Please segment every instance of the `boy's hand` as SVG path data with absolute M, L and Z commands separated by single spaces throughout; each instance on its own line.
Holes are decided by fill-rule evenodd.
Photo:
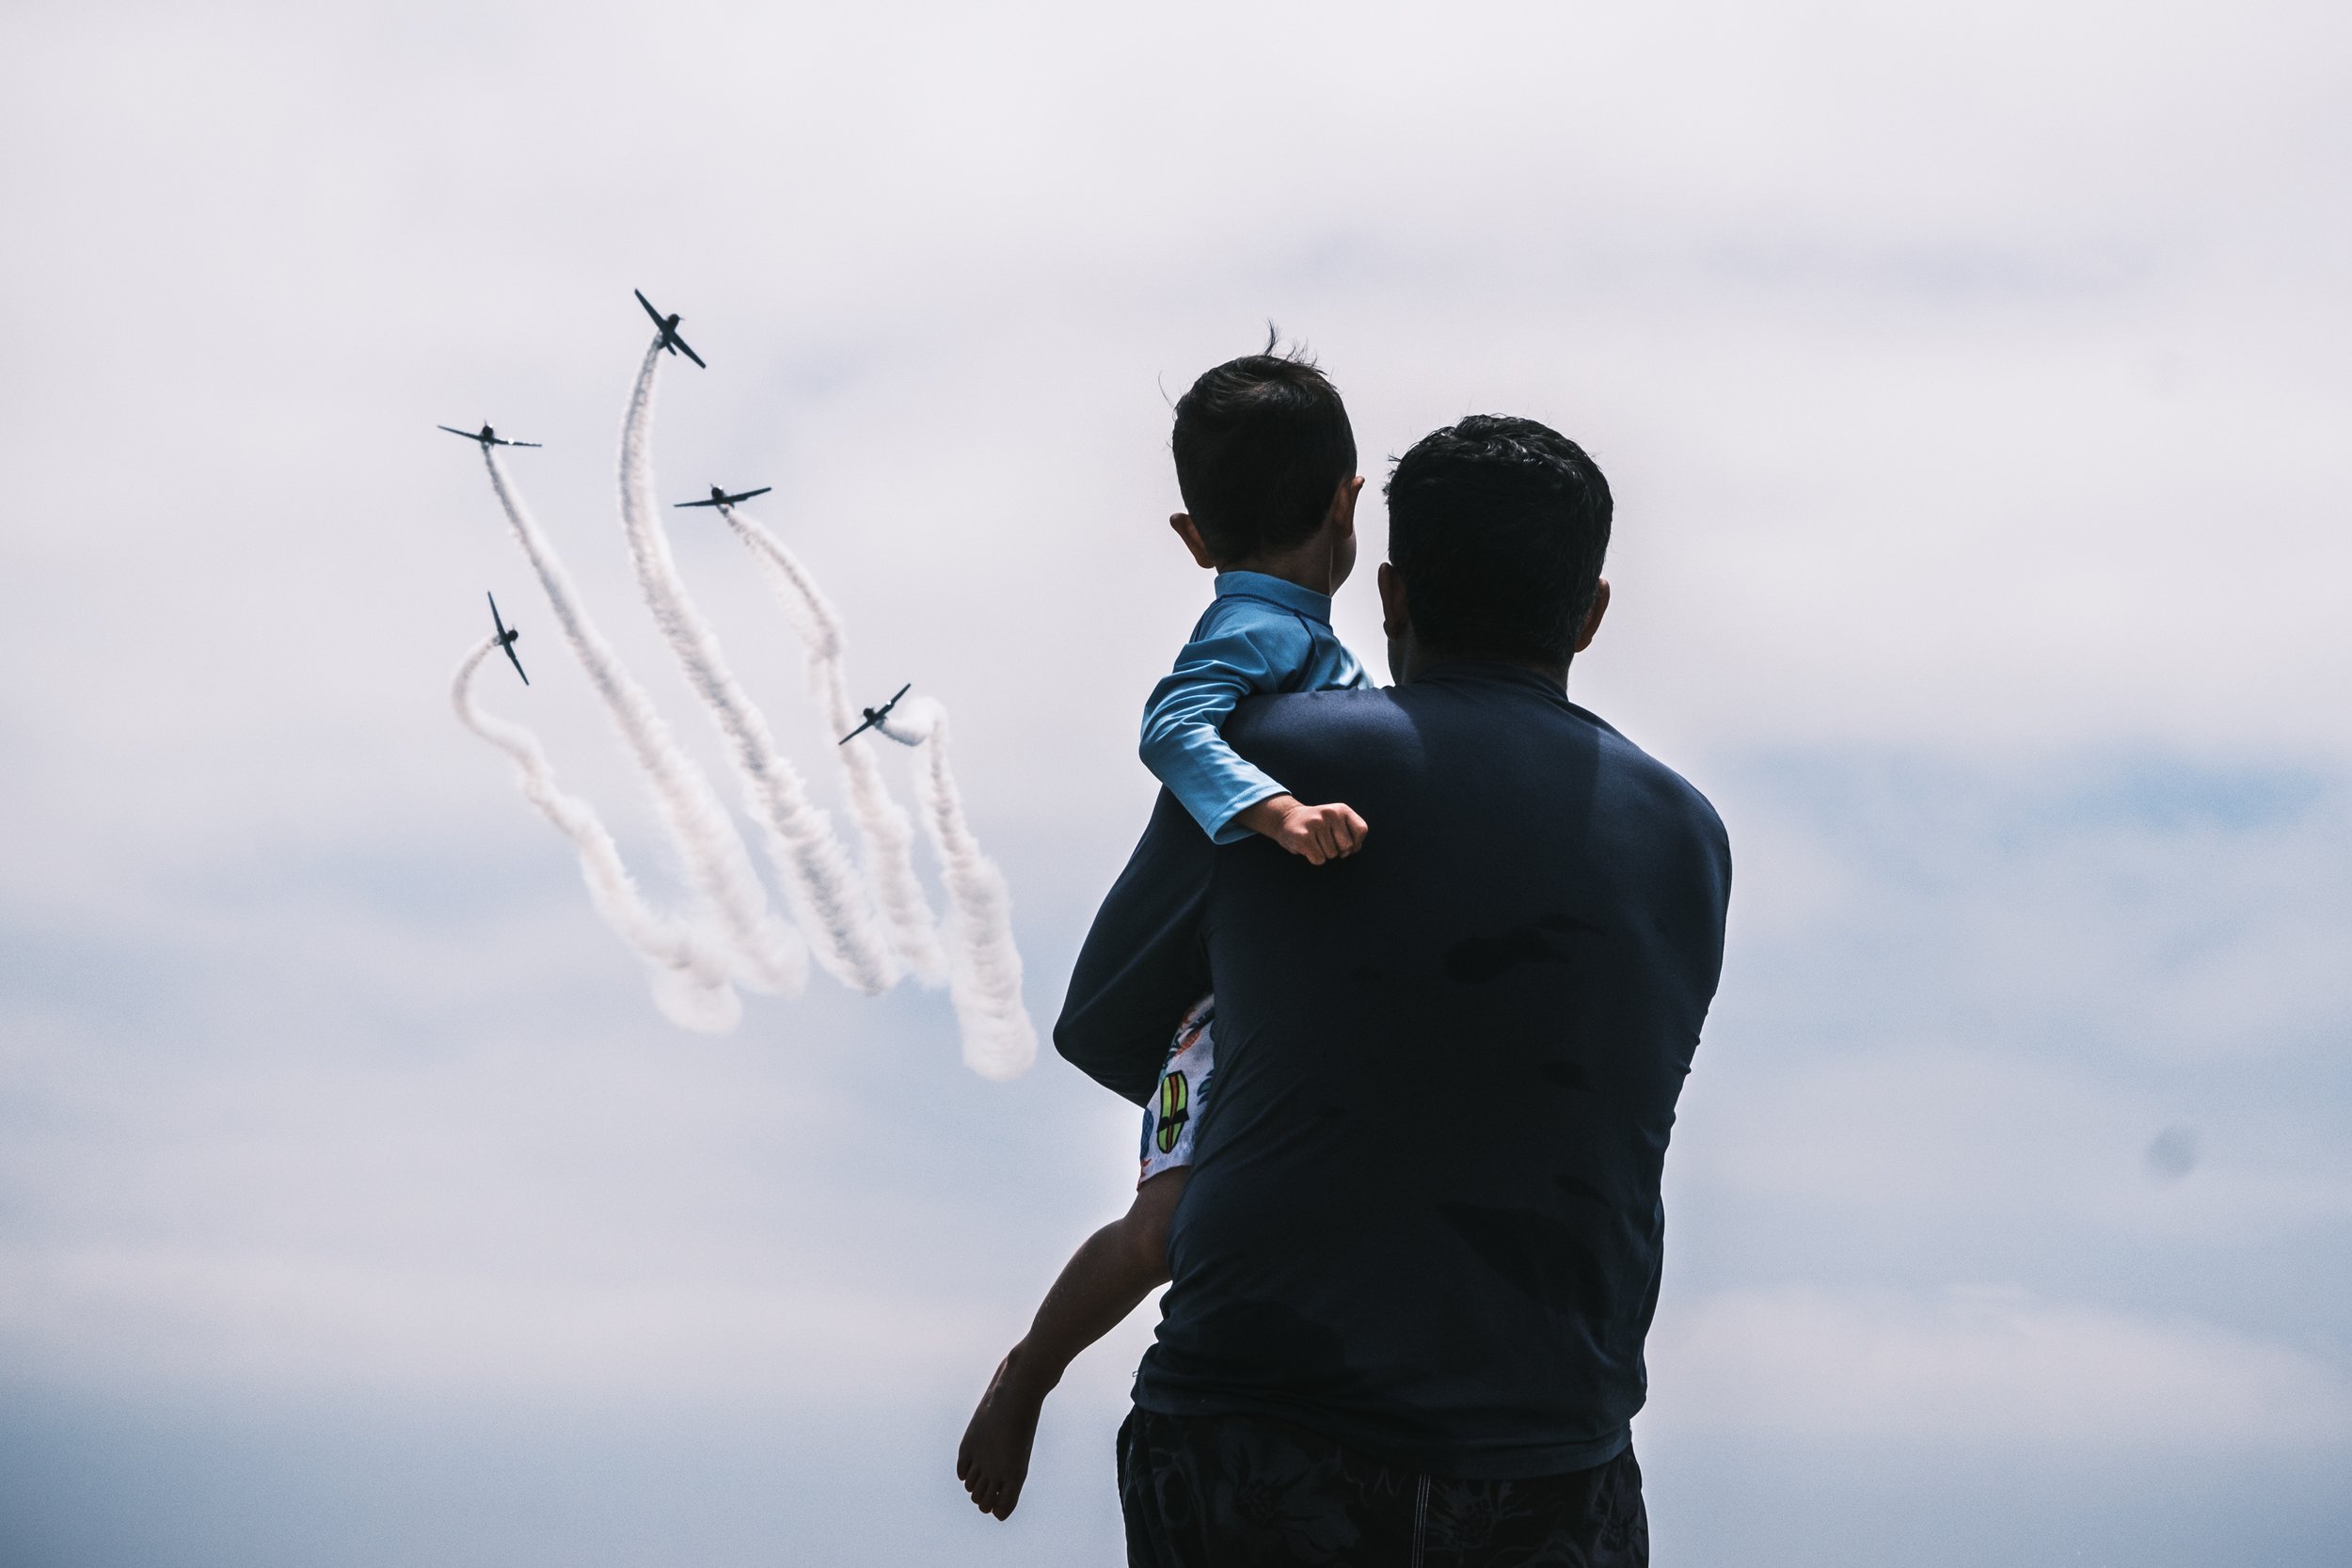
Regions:
M 1285 849 L 1318 865 L 1357 852 L 1368 833 L 1368 826 L 1359 814 L 1343 803 L 1307 806 L 1286 793 L 1257 802 L 1238 815 L 1241 825 L 1273 840 Z

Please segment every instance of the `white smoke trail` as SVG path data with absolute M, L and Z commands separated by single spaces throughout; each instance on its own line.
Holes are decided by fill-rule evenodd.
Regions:
M 844 770 L 850 799 L 879 903 L 900 958 L 922 983 L 936 987 L 947 978 L 947 961 L 938 940 L 936 923 L 913 864 L 913 824 L 887 789 L 866 735 L 834 748 Z M 832 737 L 847 735 L 859 723 L 859 711 L 851 702 L 844 663 L 844 627 L 838 612 L 793 552 L 765 528 L 734 506 L 717 509 L 748 548 L 806 644 L 810 686 L 824 710 Z
M 664 350 L 658 335 L 644 359 L 625 418 L 620 464 L 622 518 L 638 580 L 649 609 L 694 689 L 727 739 L 754 816 L 766 830 L 770 851 L 814 945 L 818 959 L 845 983 L 870 995 L 888 990 L 899 977 L 898 962 L 890 943 L 876 927 L 867 889 L 824 811 L 811 802 L 801 776 L 780 754 L 766 721 L 732 675 L 714 635 L 693 604 L 677 571 L 653 497 L 647 448 L 655 383 Z
M 983 853 L 969 829 L 947 757 L 947 723 L 945 709 L 933 700 L 916 699 L 877 728 L 896 741 L 923 748 L 918 783 L 928 833 L 938 855 L 950 905 L 950 995 L 961 1023 L 963 1062 L 983 1077 L 1001 1080 L 1016 1077 L 1034 1064 L 1037 1034 L 1021 998 L 1022 962 L 1011 933 L 1009 889 L 1000 869 Z
M 528 730 L 482 711 L 471 689 L 482 663 L 500 648 L 494 637 L 474 648 L 459 665 L 452 686 L 452 700 L 458 718 L 469 730 L 505 753 L 513 764 L 519 792 L 575 846 L 593 904 L 611 928 L 646 962 L 653 977 L 656 1005 L 678 1026 L 713 1035 L 731 1032 L 741 1017 L 740 998 L 726 982 L 727 957 L 698 940 L 694 932 L 649 910 L 623 863 L 611 833 L 588 803 L 561 790 L 538 739 Z
M 805 982 L 805 953 L 797 931 L 773 916 L 738 834 L 698 767 L 679 750 L 644 692 L 626 673 L 583 612 L 567 573 L 519 500 L 491 448 L 484 446 L 484 455 L 493 486 L 521 548 L 539 579 L 564 635 L 645 776 L 660 816 L 678 851 L 688 882 L 709 907 L 737 953 L 739 979 L 758 989 L 794 993 Z

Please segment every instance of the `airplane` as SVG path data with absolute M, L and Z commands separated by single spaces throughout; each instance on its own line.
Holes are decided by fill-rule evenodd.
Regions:
M 881 725 L 899 701 L 911 688 L 910 682 L 878 708 L 874 707 L 862 708 L 865 721 L 839 741 L 836 745 L 842 744 L 869 729 Z
M 633 291 L 637 300 L 654 321 L 661 332 L 662 345 L 674 354 L 681 353 L 701 368 L 707 368 L 704 360 L 677 335 L 676 328 L 681 318 L 678 314 L 673 313 L 665 317 L 653 307 L 641 291 Z
M 486 422 L 479 432 L 471 432 L 443 425 L 437 428 L 477 441 L 485 449 L 492 446 L 503 446 L 522 448 L 539 448 L 542 444 L 506 439 L 497 436 L 492 426 Z
M 509 658 L 526 686 L 530 684 L 513 646 L 520 635 L 519 630 L 510 630 L 504 626 L 497 610 L 494 594 L 487 595 L 497 633 L 497 642 Z
M 773 487 L 764 486 L 738 494 L 728 495 L 719 485 L 710 486 L 710 499 L 674 504 L 675 508 L 693 508 L 698 507 L 727 508 L 757 496 L 769 493 Z

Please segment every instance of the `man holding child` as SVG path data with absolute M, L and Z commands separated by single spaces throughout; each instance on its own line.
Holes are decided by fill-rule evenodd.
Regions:
M 1210 371 L 1178 406 L 1179 531 L 1218 593 L 1145 716 L 1145 760 L 1168 786 L 1080 952 L 1055 1041 L 1067 1060 L 1149 1111 L 1136 1208 L 1082 1246 L 988 1389 L 958 1461 L 976 1503 L 1001 1518 L 1016 1502 L 1040 1404 L 1072 1356 L 1171 1278 L 1117 1450 L 1133 1565 L 1646 1563 L 1648 1532 L 1628 1425 L 1645 1390 L 1643 1347 L 1661 1277 L 1661 1168 L 1677 1101 L 1720 969 L 1730 861 L 1720 820 L 1693 788 L 1565 695 L 1569 665 L 1601 626 L 1613 499 L 1598 469 L 1577 445 L 1534 420 L 1481 415 L 1431 434 L 1406 452 L 1389 480 L 1390 559 L 1377 573 L 1393 687 L 1374 689 L 1330 632 L 1327 605 L 1355 561 L 1356 445 L 1336 390 L 1310 363 L 1268 351 Z

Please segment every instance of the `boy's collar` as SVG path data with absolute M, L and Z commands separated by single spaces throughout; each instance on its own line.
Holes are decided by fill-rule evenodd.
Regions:
M 1216 597 L 1240 596 L 1265 600 L 1328 624 L 1332 597 L 1269 574 L 1244 570 L 1220 571 L 1214 581 Z

